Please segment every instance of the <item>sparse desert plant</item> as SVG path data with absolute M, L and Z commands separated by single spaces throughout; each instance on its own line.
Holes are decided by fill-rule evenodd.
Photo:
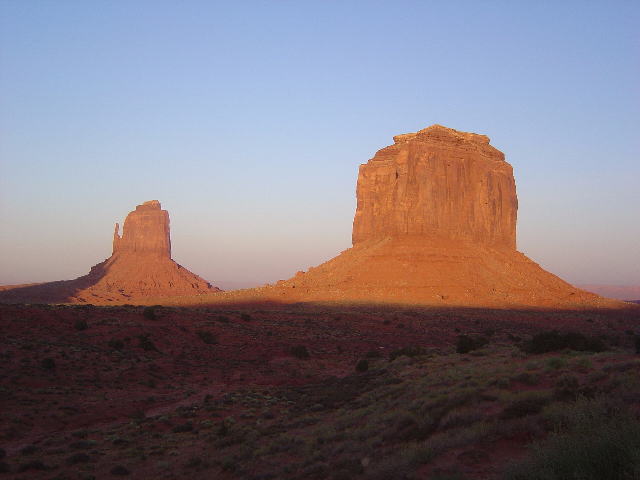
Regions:
M 568 349 L 579 351 L 601 352 L 605 350 L 605 344 L 600 338 L 594 337 L 589 337 L 577 332 L 569 332 L 562 334 L 555 330 L 538 333 L 528 341 L 521 344 L 521 349 L 530 354 L 539 354 Z
M 174 426 L 172 429 L 173 434 L 174 433 L 185 433 L 193 431 L 193 426 L 192 422 L 186 422 L 186 423 Z
M 407 346 L 392 351 L 389 356 L 389 360 L 392 361 L 399 357 L 404 356 L 412 358 L 417 356 L 424 355 L 427 353 L 423 347 L 419 346 Z
M 635 415 L 629 412 L 604 408 L 600 400 L 594 403 L 580 402 L 571 406 L 567 423 L 563 425 L 564 429 L 532 447 L 529 458 L 509 466 L 503 476 L 504 480 L 560 480 L 571 479 L 592 480 L 620 480 L 637 479 L 640 472 L 640 423 Z
M 88 327 L 86 320 L 82 319 L 78 319 L 74 324 L 74 328 L 79 331 L 82 331 L 87 329 Z
M 636 354 L 640 354 L 640 336 L 636 336 L 635 339 L 635 348 Z
M 358 361 L 356 365 L 356 371 L 359 372 L 364 372 L 368 370 L 369 366 L 369 364 L 367 360 L 366 359 L 362 359 Z
M 572 375 L 563 375 L 556 380 L 554 387 L 554 394 L 555 398 L 562 400 L 572 399 L 576 399 L 580 392 L 580 384 L 578 378 Z
M 217 337 L 211 332 L 207 330 L 198 330 L 197 329 L 196 334 L 204 343 L 212 345 L 218 343 Z
M 49 357 L 43 359 L 40 364 L 43 369 L 48 370 L 52 370 L 56 369 L 56 363 L 54 359 Z
M 302 345 L 295 345 L 297 346 L 292 346 L 289 351 L 290 354 L 295 357 L 299 359 L 306 359 L 310 358 L 310 355 L 308 350 L 306 346 Z
M 382 357 L 382 353 L 378 350 L 370 350 L 366 352 L 365 357 L 368 358 L 380 358 Z
M 149 320 L 155 320 L 157 319 L 157 315 L 155 306 L 148 306 L 150 307 L 145 307 L 143 310 L 143 317 Z
M 154 343 L 149 339 L 148 335 L 146 335 L 140 334 L 142 335 L 138 335 L 138 337 L 139 347 L 146 351 L 155 351 L 157 352 L 158 350 Z
M 244 313 L 240 315 L 240 318 L 245 321 L 249 321 L 253 320 L 253 318 L 250 314 Z
M 548 392 L 526 392 L 515 397 L 504 409 L 501 416 L 504 419 L 522 418 L 523 417 L 541 412 L 544 406 L 550 402 L 551 397 Z
M 481 336 L 477 336 L 459 335 L 457 340 L 456 347 L 456 352 L 461 354 L 465 354 L 478 349 L 484 346 L 488 343 L 488 339 Z
M 118 339 L 113 339 L 109 340 L 108 345 L 112 350 L 121 350 L 124 348 L 124 344 L 122 340 Z
M 69 465 L 75 465 L 81 463 L 86 463 L 90 461 L 91 460 L 89 456 L 90 455 L 88 455 L 84 453 L 77 453 L 67 458 L 66 463 Z
M 110 472 L 112 475 L 121 476 L 126 476 L 130 474 L 130 470 L 125 467 L 121 465 L 117 465 L 111 469 Z
M 512 380 L 529 385 L 537 385 L 540 381 L 540 377 L 536 373 L 526 372 L 522 372 L 512 377 Z
M 558 357 L 552 357 L 547 360 L 546 365 L 548 370 L 557 370 L 566 366 L 567 363 L 565 359 Z

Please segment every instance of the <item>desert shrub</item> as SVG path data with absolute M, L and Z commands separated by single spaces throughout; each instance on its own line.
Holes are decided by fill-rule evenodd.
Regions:
M 555 330 L 542 332 L 537 334 L 530 340 L 521 344 L 521 349 L 527 353 L 534 354 L 539 354 L 568 349 L 579 351 L 601 352 L 605 350 L 605 345 L 603 341 L 596 337 L 589 337 L 577 332 L 569 332 L 562 334 Z
M 382 437 L 386 440 L 406 442 L 415 441 L 423 441 L 432 433 L 436 430 L 438 423 L 436 419 L 428 415 L 417 415 L 407 411 L 402 411 L 391 417 L 391 423 Z
M 88 327 L 87 321 L 83 319 L 79 319 L 75 322 L 74 327 L 75 329 L 79 331 L 82 331 L 87 329 Z
M 117 465 L 110 470 L 111 475 L 122 476 L 126 476 L 130 474 L 130 471 L 125 467 L 121 465 Z
M 439 427 L 441 430 L 468 426 L 481 420 L 482 420 L 483 416 L 481 412 L 476 408 L 463 407 L 461 408 L 457 408 L 450 411 L 440 420 Z
M 579 380 L 575 376 L 571 375 L 564 375 L 556 380 L 554 387 L 554 397 L 561 400 L 576 399 L 580 392 L 580 387 Z
M 536 373 L 528 372 L 522 372 L 512 377 L 512 380 L 529 385 L 537 385 L 540 381 L 540 377 Z
M 66 463 L 69 465 L 73 465 L 81 463 L 85 463 L 90 461 L 90 456 L 84 453 L 77 453 L 67 458 Z
M 253 320 L 253 317 L 250 315 L 246 313 L 244 313 L 240 315 L 240 318 L 245 321 L 249 321 Z
M 44 358 L 41 362 L 40 364 L 43 369 L 48 370 L 53 370 L 56 368 L 56 364 L 54 359 L 52 358 Z
M 157 319 L 156 308 L 153 306 L 148 306 L 150 307 L 145 307 L 143 310 L 143 317 L 149 320 L 155 320 Z
M 612 409 L 598 400 L 594 402 L 578 402 L 567 409 L 565 420 L 558 433 L 552 434 L 544 441 L 533 446 L 528 459 L 510 465 L 503 476 L 504 480 L 561 480 L 570 479 L 593 480 L 625 480 L 638 478 L 640 471 L 640 423 L 637 417 L 631 413 L 620 409 Z
M 292 346 L 289 351 L 290 354 L 295 357 L 299 359 L 306 359 L 310 358 L 310 355 L 308 350 L 306 346 L 300 345 L 296 345 L 298 346 Z
M 31 455 L 37 452 L 38 450 L 38 448 L 34 445 L 27 445 L 20 450 L 20 454 L 23 455 Z
M 362 359 L 358 361 L 356 365 L 356 371 L 359 372 L 364 372 L 368 370 L 369 366 L 369 364 L 367 360 L 366 359 Z
M 216 317 L 216 319 L 217 321 L 223 323 L 229 323 L 230 321 L 229 317 L 222 315 L 220 315 Z
M 217 344 L 218 342 L 217 338 L 212 332 L 205 330 L 198 330 L 197 329 L 196 334 L 204 343 L 209 344 Z
M 149 339 L 148 335 L 141 335 L 143 334 L 139 335 L 138 336 L 139 347 L 146 351 L 158 351 L 158 350 L 154 343 Z
M 31 470 L 46 471 L 53 468 L 45 464 L 40 460 L 34 460 L 21 464 L 18 468 L 18 472 L 21 473 Z
M 392 351 L 389 356 L 389 360 L 392 361 L 399 357 L 404 356 L 410 357 L 410 358 L 427 354 L 426 350 L 422 347 L 418 346 L 407 346 Z
M 376 350 L 370 350 L 366 352 L 365 357 L 368 358 L 380 358 L 382 357 L 382 353 L 380 351 Z
M 475 336 L 459 335 L 457 340 L 456 347 L 456 352 L 461 354 L 465 354 L 478 349 L 484 346 L 488 343 L 488 339 L 484 337 L 480 336 Z
M 557 370 L 566 366 L 567 363 L 565 359 L 558 357 L 553 357 L 548 359 L 546 363 L 547 369 L 552 370 Z
M 113 339 L 109 340 L 108 345 L 112 350 L 121 350 L 124 348 L 124 344 L 122 340 L 118 339 Z
M 635 346 L 636 354 L 640 354 L 640 336 L 636 336 L 635 339 Z
M 196 456 L 193 456 L 189 458 L 189 460 L 184 464 L 185 468 L 196 468 L 202 466 L 206 466 L 206 462 L 203 461 L 200 457 Z
M 520 395 L 510 402 L 504 409 L 501 415 L 503 419 L 521 418 L 530 415 L 536 414 L 542 411 L 543 407 L 550 402 L 550 395 L 545 392 L 527 392 Z
M 184 433 L 193 431 L 193 424 L 190 422 L 186 422 L 186 423 L 174 426 L 172 429 L 173 434 L 174 433 Z

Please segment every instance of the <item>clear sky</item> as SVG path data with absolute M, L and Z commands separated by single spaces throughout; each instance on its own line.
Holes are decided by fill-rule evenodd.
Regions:
M 145 200 L 158 199 L 171 214 L 173 259 L 223 288 L 254 285 L 285 278 L 326 260 L 349 247 L 358 166 L 392 141 L 392 135 L 415 131 L 435 123 L 487 135 L 514 167 L 520 204 L 518 228 L 518 248 L 549 270 L 574 283 L 640 284 L 640 2 L 634 1 L 274 1 L 88 1 L 0 0 L 0 284 L 76 278 L 110 255 L 113 224 Z

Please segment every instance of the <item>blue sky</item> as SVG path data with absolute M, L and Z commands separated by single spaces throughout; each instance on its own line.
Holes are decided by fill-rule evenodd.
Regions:
M 0 1 L 0 284 L 75 278 L 110 255 L 113 224 L 144 200 L 157 199 L 171 212 L 173 258 L 212 282 L 228 287 L 253 285 L 288 277 L 328 259 L 349 247 L 358 167 L 399 134 L 418 130 L 434 123 L 488 135 L 514 167 L 520 204 L 518 228 L 518 248 L 549 270 L 574 283 L 640 284 L 640 165 L 640 34 L 639 2 L 506 2 L 247 1 L 243 2 L 81 1 Z

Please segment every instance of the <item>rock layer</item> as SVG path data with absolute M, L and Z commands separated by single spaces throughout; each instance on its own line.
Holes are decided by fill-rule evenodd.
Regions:
M 71 280 L 0 289 L 0 300 L 18 302 L 61 303 L 61 302 L 103 304 L 134 303 L 143 302 L 148 298 L 159 299 L 170 296 L 190 296 L 221 291 L 171 259 L 169 215 L 167 211 L 161 209 L 160 201 L 152 200 L 137 206 L 135 210 L 129 213 L 124 222 L 122 236 L 119 235 L 119 226 L 116 222 L 113 240 L 113 253 L 108 259 L 94 266 L 87 275 Z

